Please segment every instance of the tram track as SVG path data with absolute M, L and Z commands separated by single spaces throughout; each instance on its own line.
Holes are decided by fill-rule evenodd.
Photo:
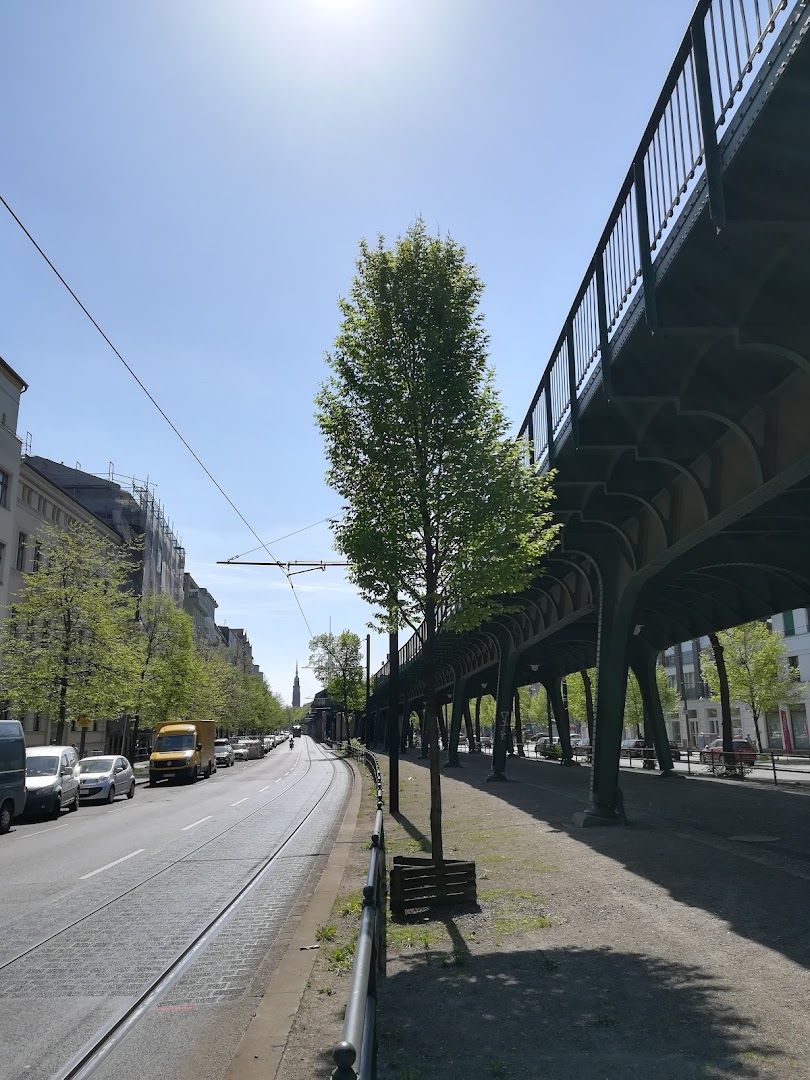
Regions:
M 157 871 L 51 934 L 45 936 L 0 966 L 13 980 L 15 973 L 12 967 L 77 927 L 82 932 L 81 925 L 187 861 L 198 862 L 207 855 L 205 849 L 220 844 L 223 838 L 243 826 L 253 818 L 286 797 L 312 774 L 314 763 L 329 764 L 330 775 L 314 786 L 312 803 L 289 823 L 272 847 L 249 872 L 247 877 L 229 896 L 218 899 L 216 908 L 206 913 L 204 922 L 188 940 L 151 974 L 135 992 L 127 1004 L 106 1020 L 84 1044 L 63 1064 L 51 1063 L 46 1074 L 53 1080 L 83 1080 L 93 1075 L 150 1011 L 155 1003 L 188 973 L 206 949 L 234 917 L 248 897 L 261 885 L 301 831 L 317 812 L 333 790 L 338 774 L 338 766 L 334 758 L 314 754 L 311 744 L 306 741 L 306 766 L 299 776 L 254 809 Z
M 295 779 L 272 797 L 250 811 L 231 824 L 151 874 L 90 910 L 53 933 L 45 936 L 16 955 L 0 963 L 0 973 L 81 924 L 97 915 L 161 876 L 169 872 L 181 863 L 191 858 L 229 833 L 238 828 L 251 818 L 265 810 L 269 806 L 283 798 L 299 784 L 305 780 L 312 767 L 312 758 L 309 744 L 307 744 L 307 768 L 301 776 Z

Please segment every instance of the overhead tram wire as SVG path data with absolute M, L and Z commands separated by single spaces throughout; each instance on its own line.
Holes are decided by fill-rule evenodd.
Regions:
M 0 202 L 43 260 L 101 337 L 205 474 L 248 530 L 257 540 L 261 549 L 265 550 L 272 560 L 277 563 L 274 554 L 177 427 L 86 306 L 2 194 L 0 194 Z M 310 636 L 314 636 L 311 627 L 289 574 L 284 573 Z

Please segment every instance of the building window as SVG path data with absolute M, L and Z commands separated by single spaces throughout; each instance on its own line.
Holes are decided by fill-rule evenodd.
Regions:
M 47 506 L 47 503 L 44 497 L 40 495 L 38 496 L 37 509 L 40 514 L 44 514 Z
M 784 636 L 793 636 L 795 632 L 794 612 L 791 610 L 783 613 Z
M 40 541 L 36 540 L 34 545 L 32 569 L 33 572 L 37 572 L 40 567 L 42 546 Z
M 716 709 L 710 707 L 707 711 L 707 716 L 710 718 L 716 718 L 718 714 Z
M 6 546 L 4 542 L 0 542 L 0 582 L 2 582 L 4 578 L 5 564 L 5 558 Z
M 61 516 L 58 507 L 54 506 L 52 507 L 51 516 L 52 520 L 56 525 L 60 525 L 60 518 Z
M 26 553 L 27 537 L 25 533 L 20 532 L 18 536 L 18 541 L 16 559 L 16 569 L 21 572 L 24 572 L 25 568 Z
M 8 508 L 10 480 L 10 475 L 3 470 L 0 470 L 0 507 Z
M 40 712 L 38 711 L 34 713 L 33 726 L 33 731 L 38 732 L 40 729 L 41 719 Z
M 799 668 L 799 661 L 798 656 L 789 656 L 788 659 L 789 666 L 791 669 L 798 670 Z
M 695 710 L 688 710 L 688 717 L 691 719 L 696 719 L 697 717 L 697 711 Z

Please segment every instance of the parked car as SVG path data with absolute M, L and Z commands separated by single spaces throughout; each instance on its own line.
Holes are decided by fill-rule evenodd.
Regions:
M 113 803 L 117 795 L 124 795 L 131 800 L 135 794 L 135 781 L 132 768 L 127 758 L 120 756 L 99 756 L 82 759 L 79 763 L 79 795 L 81 799 L 102 799 L 109 803 Z
M 26 755 L 26 810 L 31 813 L 44 813 L 54 818 L 58 817 L 63 807 L 67 806 L 71 812 L 77 811 L 80 803 L 79 786 L 78 754 L 72 746 L 41 746 L 29 748 Z
M 225 767 L 233 766 L 235 762 L 235 755 L 233 747 L 228 739 L 223 738 L 215 740 L 214 746 L 215 758 L 217 766 L 222 765 Z
M 26 750 L 23 729 L 19 721 L 13 720 L 2 720 L 0 724 L 0 835 L 8 832 L 13 818 L 22 814 L 26 800 Z
M 232 747 L 235 760 L 248 760 L 249 753 L 248 752 L 248 747 L 241 741 Z
M 248 759 L 261 759 L 264 755 L 262 744 L 259 739 L 253 738 L 240 739 L 240 745 L 246 749 Z
M 621 756 L 632 757 L 636 757 L 640 756 L 645 748 L 644 740 L 636 738 L 637 739 L 626 739 L 621 741 Z
M 734 739 L 732 743 L 735 761 L 750 766 L 755 765 L 757 749 L 748 738 L 742 739 Z M 717 738 L 700 752 L 700 761 L 706 763 L 722 761 L 723 747 L 723 738 Z

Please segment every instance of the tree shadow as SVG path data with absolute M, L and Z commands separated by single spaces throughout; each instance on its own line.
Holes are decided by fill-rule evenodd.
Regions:
M 665 780 L 657 775 L 621 772 L 628 827 L 582 828 L 573 824 L 573 813 L 588 805 L 589 768 L 566 769 L 556 764 L 510 761 L 510 783 L 487 784 L 489 761 L 467 759 L 449 780 L 468 784 L 519 809 L 574 840 L 622 864 L 627 870 L 664 888 L 672 898 L 689 907 L 701 909 L 727 924 L 734 933 L 778 952 L 810 969 L 810 939 L 806 927 L 806 900 L 810 883 L 810 832 L 807 828 L 810 796 L 707 780 Z
M 400 958 L 396 970 L 380 985 L 380 1080 L 415 1077 L 437 1080 L 475 1080 L 492 1077 L 567 1080 L 603 1080 L 610 1075 L 623 1078 L 656 1076 L 656 1080 L 761 1076 L 763 1066 L 804 1067 L 758 1037 L 751 1022 L 723 1002 L 730 988 L 697 966 L 643 955 L 601 949 L 556 949 L 471 955 L 467 949 L 460 963 L 446 963 L 438 953 Z

